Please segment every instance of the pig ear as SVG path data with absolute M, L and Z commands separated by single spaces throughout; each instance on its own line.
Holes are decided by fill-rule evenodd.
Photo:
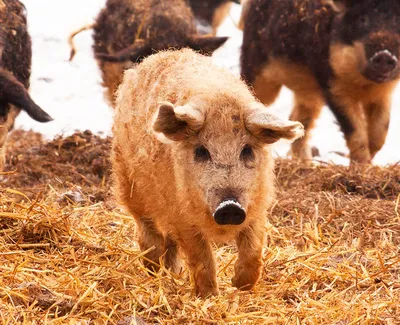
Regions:
M 4 101 L 17 107 L 26 112 L 30 117 L 39 122 L 48 122 L 54 120 L 43 110 L 33 101 L 25 87 L 11 74 L 1 69 L 0 74 L 0 96 Z
M 256 109 L 251 110 L 246 118 L 246 127 L 252 135 L 267 144 L 271 144 L 283 138 L 289 140 L 293 141 L 304 135 L 304 128 L 301 123 L 278 118 L 278 117 L 268 112 L 265 106 L 258 103 Z
M 194 50 L 206 55 L 210 55 L 227 41 L 228 37 L 224 37 L 204 36 L 199 36 L 197 35 L 192 37 L 189 41 L 188 46 Z
M 99 60 L 107 62 L 123 62 L 130 61 L 135 62 L 139 60 L 139 58 L 143 57 L 151 53 L 151 49 L 145 44 L 144 40 L 139 39 L 134 42 L 134 44 L 116 53 L 112 54 L 100 53 L 96 53 L 95 56 Z
M 189 104 L 175 107 L 173 104 L 166 102 L 160 105 L 156 119 L 153 125 L 154 132 L 162 133 L 167 138 L 174 141 L 181 141 L 190 137 L 198 133 L 204 124 L 204 115 Z

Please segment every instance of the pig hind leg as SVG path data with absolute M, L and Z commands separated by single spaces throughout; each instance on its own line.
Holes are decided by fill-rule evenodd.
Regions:
M 291 156 L 302 159 L 312 159 L 311 149 L 308 143 L 311 134 L 311 130 L 315 127 L 315 122 L 319 116 L 322 108 L 323 107 L 323 103 L 319 96 L 314 96 L 313 93 L 295 93 L 295 105 L 291 114 L 290 119 L 294 121 L 298 121 L 302 123 L 304 127 L 305 133 L 304 137 L 297 140 L 292 144 L 291 151 Z
M 251 21 L 247 21 L 244 28 L 243 41 L 240 60 L 241 70 L 241 76 L 249 85 L 253 87 L 255 93 L 258 98 L 263 104 L 268 105 L 272 104 L 277 97 L 281 89 L 282 85 L 277 74 L 277 66 L 274 62 L 270 62 L 270 58 L 264 54 L 262 47 L 262 41 L 260 40 L 258 30 L 255 29 Z
M 275 77 L 274 67 L 268 66 L 260 71 L 255 78 L 253 86 L 256 95 L 261 102 L 265 105 L 271 105 L 275 101 L 281 90 L 282 84 L 276 81 L 276 75 Z

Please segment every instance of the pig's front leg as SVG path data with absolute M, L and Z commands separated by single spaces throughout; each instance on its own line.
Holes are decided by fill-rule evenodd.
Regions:
M 345 137 L 347 145 L 350 151 L 350 157 L 351 163 L 371 164 L 371 156 L 369 148 L 369 144 L 366 119 L 363 107 L 362 107 L 361 103 L 352 98 L 344 96 L 340 97 L 337 93 L 340 94 L 341 89 L 337 90 L 337 89 L 332 90 L 334 95 L 336 95 L 335 100 L 331 94 L 327 96 L 327 103 L 335 116 Z
M 236 239 L 239 254 L 238 259 L 235 265 L 235 274 L 232 280 L 232 284 L 240 290 L 248 290 L 252 289 L 260 277 L 262 265 L 262 252 L 264 240 L 264 233 L 265 229 L 263 225 L 252 225 L 239 233 Z
M 183 234 L 181 233 L 180 239 L 181 247 L 187 257 L 189 269 L 194 279 L 195 285 L 195 291 L 196 295 L 204 298 L 205 297 L 218 294 L 218 288 L 216 280 L 216 265 L 211 246 L 209 241 L 203 237 L 201 233 L 196 230 L 191 231 L 187 231 Z

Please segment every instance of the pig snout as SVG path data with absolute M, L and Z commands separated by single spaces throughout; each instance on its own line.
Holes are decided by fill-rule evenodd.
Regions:
M 397 57 L 387 50 L 383 50 L 376 53 L 371 57 L 370 62 L 370 63 L 374 69 L 375 70 L 380 71 L 383 73 L 392 72 L 390 71 L 394 70 L 397 65 L 398 61 Z
M 393 72 L 398 66 L 398 58 L 388 50 L 381 50 L 383 51 L 376 52 L 369 60 L 368 68 L 369 72 L 369 77 L 373 80 L 379 82 L 390 80 Z
M 218 206 L 215 211 L 213 215 L 215 222 L 219 225 L 239 225 L 243 223 L 246 218 L 246 212 L 239 202 L 234 198 L 229 198 L 222 201 Z

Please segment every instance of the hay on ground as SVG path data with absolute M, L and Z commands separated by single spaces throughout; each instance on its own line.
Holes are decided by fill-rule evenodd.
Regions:
M 152 277 L 145 271 L 140 260 L 142 255 L 137 247 L 134 221 L 115 206 L 110 189 L 110 166 L 108 160 L 110 141 L 86 132 L 45 142 L 36 133 L 17 131 L 10 138 L 6 172 L 1 175 L 0 200 L 0 324 L 297 324 L 400 324 L 400 213 L 399 209 L 400 167 L 344 167 L 328 165 L 310 166 L 287 160 L 277 161 L 278 199 L 270 211 L 262 277 L 252 292 L 241 292 L 232 287 L 233 264 L 237 256 L 234 245 L 217 246 L 215 250 L 219 266 L 218 280 L 221 292 L 220 296 L 202 300 L 194 297 L 190 277 L 186 269 L 180 274 L 172 274 L 164 269 Z

